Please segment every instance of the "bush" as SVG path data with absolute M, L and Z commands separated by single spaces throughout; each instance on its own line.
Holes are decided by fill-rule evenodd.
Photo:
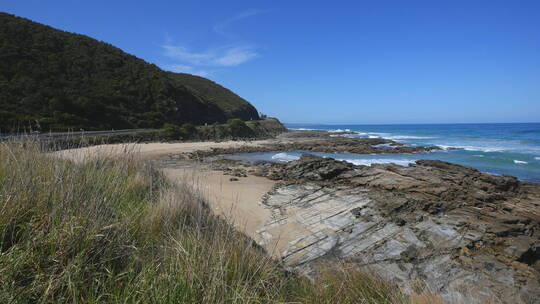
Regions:
M 230 119 L 227 124 L 230 129 L 232 137 L 238 137 L 236 138 L 245 137 L 250 137 L 254 136 L 254 133 L 252 129 L 248 127 L 244 121 L 240 119 L 236 118 L 237 119 Z
M 186 123 L 181 126 L 179 126 L 172 124 L 164 124 L 163 129 L 163 134 L 165 138 L 174 140 L 183 139 L 192 139 L 196 137 L 198 133 L 197 129 L 192 123 Z
M 186 139 L 190 139 L 195 138 L 198 133 L 197 129 L 193 124 L 189 123 L 184 123 L 186 124 L 183 124 L 181 128 L 180 127 L 182 134 L 182 138 Z
M 181 138 L 183 134 L 183 130 L 179 126 L 172 124 L 167 123 L 166 125 L 165 123 L 162 129 L 164 129 L 162 131 L 165 138 L 172 139 L 179 139 Z

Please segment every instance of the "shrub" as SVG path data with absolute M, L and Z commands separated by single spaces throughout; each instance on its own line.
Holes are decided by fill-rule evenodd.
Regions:
M 230 119 L 227 124 L 230 129 L 232 137 L 249 137 L 254 135 L 253 130 L 247 126 L 245 122 L 242 120 L 237 118 L 235 119 Z
M 167 123 L 163 126 L 162 130 L 164 137 L 170 139 L 179 139 L 181 138 L 183 134 L 183 130 L 179 126 L 172 124 Z
M 181 128 L 182 136 L 184 139 L 190 139 L 195 138 L 198 133 L 197 129 L 193 124 L 189 123 L 184 123 Z

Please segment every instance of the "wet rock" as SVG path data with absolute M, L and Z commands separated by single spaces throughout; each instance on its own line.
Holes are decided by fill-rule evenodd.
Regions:
M 288 151 L 292 150 L 331 153 L 353 153 L 364 154 L 397 153 L 413 153 L 439 150 L 440 148 L 435 146 L 431 147 L 418 147 L 406 146 L 398 142 L 386 139 L 376 138 L 351 138 L 336 136 L 341 134 L 325 132 L 327 131 L 305 131 L 299 132 L 295 131 L 281 134 L 275 139 L 268 140 L 268 142 L 257 145 L 246 145 L 237 147 L 223 148 L 214 148 L 210 150 L 192 152 L 185 155 L 189 158 L 195 160 L 201 160 L 210 157 L 229 154 L 263 152 L 282 151 Z
M 337 177 L 342 173 L 346 171 L 351 170 L 352 166 L 351 164 L 344 161 L 340 162 L 330 158 L 325 158 L 308 154 L 303 154 L 299 160 L 288 163 L 282 170 L 282 179 L 296 179 L 315 180 L 319 181 L 332 179 Z

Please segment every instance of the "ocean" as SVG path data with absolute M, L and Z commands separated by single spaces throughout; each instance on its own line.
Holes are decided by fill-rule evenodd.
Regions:
M 360 165 L 368 165 L 374 163 L 394 163 L 402 165 L 406 165 L 420 159 L 433 159 L 445 161 L 472 167 L 484 172 L 495 174 L 507 174 L 515 176 L 523 181 L 540 182 L 540 123 L 499 123 L 495 124 L 418 124 L 388 125 L 333 125 L 301 124 L 284 124 L 291 129 L 305 129 L 338 131 L 350 131 L 355 133 L 345 136 L 371 138 L 384 138 L 394 140 L 410 146 L 438 146 L 443 150 L 430 152 L 413 154 L 370 154 L 330 153 L 312 153 L 319 155 L 326 156 Z M 256 160 L 291 161 L 298 158 L 305 152 L 299 151 L 284 151 L 268 153 L 253 153 L 241 157 Z

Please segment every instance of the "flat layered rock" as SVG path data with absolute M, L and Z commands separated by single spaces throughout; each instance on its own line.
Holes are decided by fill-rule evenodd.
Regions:
M 268 248 L 269 243 L 279 249 L 283 262 L 291 269 L 310 276 L 315 274 L 319 263 L 345 260 L 363 269 L 375 271 L 385 278 L 407 287 L 414 281 L 423 281 L 447 300 L 456 301 L 467 299 L 473 294 L 475 300 L 496 299 L 506 303 L 538 303 L 540 298 L 540 187 L 536 184 L 522 183 L 513 177 L 484 174 L 474 169 L 439 161 L 419 161 L 407 167 L 390 164 L 357 166 L 327 158 L 303 156 L 299 161 L 265 167 L 262 173 L 286 182 L 267 195 L 262 204 L 272 211 L 272 219 L 257 231 L 257 242 Z

